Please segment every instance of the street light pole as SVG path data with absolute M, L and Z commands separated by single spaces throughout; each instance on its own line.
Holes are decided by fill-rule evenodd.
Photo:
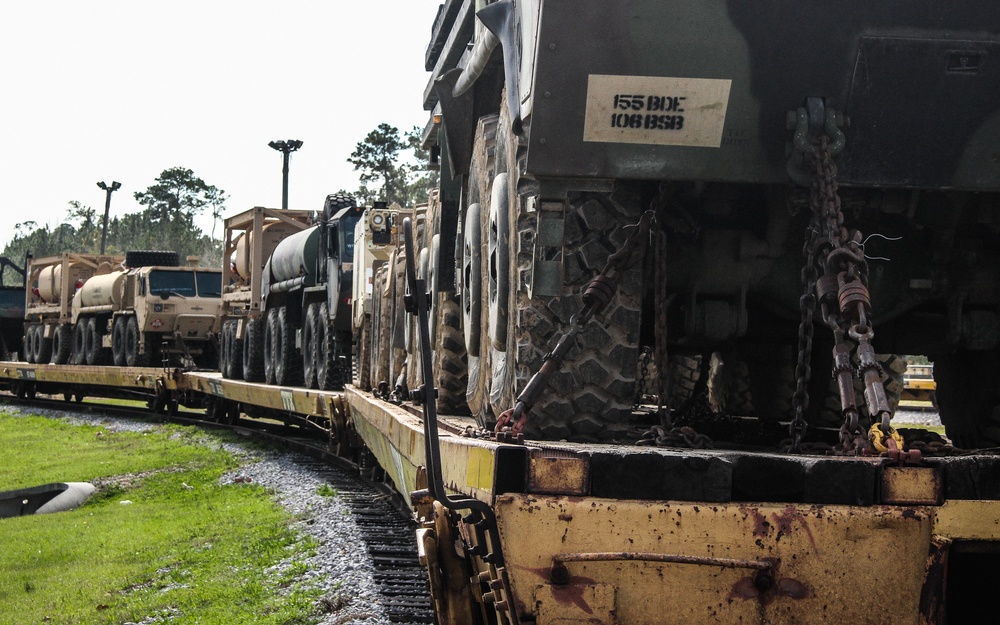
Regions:
M 102 230 L 102 235 L 100 251 L 101 256 L 105 254 L 106 246 L 106 239 L 108 222 L 111 196 L 113 192 L 121 188 L 121 182 L 113 181 L 109 187 L 105 182 L 102 181 L 97 183 L 98 187 L 106 191 L 106 199 Z
M 299 149 L 303 145 L 303 141 L 299 140 L 289 140 L 285 141 L 270 141 L 268 146 L 283 153 L 283 166 L 282 173 L 283 177 L 282 194 L 282 209 L 288 209 L 288 187 L 289 155 L 290 153 Z

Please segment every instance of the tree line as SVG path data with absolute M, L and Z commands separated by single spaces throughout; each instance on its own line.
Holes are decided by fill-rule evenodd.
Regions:
M 181 257 L 199 256 L 203 266 L 222 266 L 221 224 L 217 234 L 216 225 L 226 208 L 227 194 L 194 174 L 193 170 L 182 167 L 173 167 L 164 170 L 146 190 L 134 193 L 134 198 L 143 208 L 139 211 L 109 219 L 105 247 L 107 254 L 122 254 L 131 250 L 170 250 L 178 252 Z M 367 205 L 379 200 L 409 206 L 426 201 L 429 189 L 437 183 L 437 173 L 427 169 L 428 153 L 420 147 L 420 128 L 416 127 L 402 135 L 396 127 L 383 123 L 356 144 L 355 150 L 347 160 L 359 173 L 359 187 L 352 192 L 342 188 L 331 192 L 352 193 L 360 204 Z M 55 226 L 28 221 L 17 224 L 13 235 L 4 248 L 2 255 L 20 266 L 29 252 L 36 258 L 65 252 L 84 253 L 99 253 L 101 248 L 103 212 L 72 199 L 69 204 L 64 222 Z M 206 234 L 195 222 L 196 217 L 209 211 L 213 219 L 212 231 Z M 406 151 L 412 152 L 411 158 L 404 160 Z

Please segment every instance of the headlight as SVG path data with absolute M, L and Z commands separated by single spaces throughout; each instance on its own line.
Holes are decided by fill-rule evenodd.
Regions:
M 382 225 L 384 221 L 384 219 L 383 215 L 379 214 L 375 214 L 372 218 L 372 224 L 378 226 Z

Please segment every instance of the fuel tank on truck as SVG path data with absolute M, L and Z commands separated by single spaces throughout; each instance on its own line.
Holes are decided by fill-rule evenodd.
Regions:
M 282 222 L 275 222 L 263 226 L 261 240 L 262 251 L 261 255 L 262 261 L 266 261 L 281 241 L 287 237 L 302 230 L 294 225 Z M 252 231 L 248 230 L 237 242 L 234 261 L 238 275 L 249 280 L 252 275 L 251 267 L 253 246 L 258 244 Z
M 79 291 L 80 303 L 82 307 L 107 306 L 112 306 L 117 309 L 121 307 L 126 272 L 116 271 L 111 273 L 92 277 L 86 281 Z
M 42 268 L 38 274 L 37 285 L 39 297 L 47 303 L 59 303 L 62 294 L 63 264 L 57 263 Z M 79 263 L 68 263 L 69 282 L 71 289 L 80 280 L 86 280 L 91 274 L 93 270 Z
M 315 226 L 291 235 L 281 241 L 274 249 L 269 261 L 270 273 L 270 283 L 276 286 L 286 281 L 295 280 L 295 285 L 313 286 L 316 282 L 317 260 L 319 249 L 319 226 Z

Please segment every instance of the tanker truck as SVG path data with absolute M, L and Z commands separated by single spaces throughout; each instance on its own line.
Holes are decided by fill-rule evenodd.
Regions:
M 177 252 L 131 251 L 125 255 L 122 269 L 93 276 L 77 289 L 72 300 L 71 315 L 73 343 L 69 361 L 77 364 L 141 367 L 150 365 L 181 366 L 216 369 L 221 309 L 221 270 L 197 266 L 195 258 L 190 266 L 180 266 Z
M 65 364 L 69 362 L 73 352 L 74 336 L 72 305 L 74 296 L 90 277 L 107 275 L 119 268 L 125 256 L 63 253 L 59 255 L 36 258 L 28 257 L 26 270 L 23 357 L 28 363 L 46 363 Z
M 224 377 L 273 384 L 328 389 L 341 387 L 351 371 L 351 267 L 353 259 L 354 229 L 363 212 L 349 195 L 333 194 L 326 198 L 322 211 L 318 216 L 311 212 L 255 208 L 226 220 L 225 257 L 233 260 L 223 271 L 225 288 L 221 367 Z
M 467 358 L 466 406 L 487 426 L 512 406 L 595 291 L 583 295 L 596 276 L 615 293 L 576 337 L 572 361 L 563 365 L 531 407 L 526 431 L 542 438 L 613 441 L 626 437 L 634 405 L 649 387 L 659 396 L 661 421 L 701 394 L 713 397 L 711 414 L 751 416 L 769 424 L 794 422 L 797 431 L 845 427 L 845 445 L 863 441 L 865 425 L 890 417 L 903 366 L 893 354 L 928 355 L 933 361 L 941 415 L 952 441 L 967 448 L 1000 446 L 1000 174 L 995 153 L 1000 136 L 1000 73 L 993 71 L 1000 35 L 982 25 L 1000 23 L 1000 4 L 981 1 L 954 6 L 928 2 L 835 3 L 695 1 L 611 3 L 596 1 L 452 0 L 441 6 L 427 51 L 424 105 L 431 113 L 423 141 L 442 167 L 441 209 L 427 229 L 441 241 L 429 262 L 439 273 L 437 299 L 460 298 Z M 647 215 L 641 240 L 627 237 Z M 611 257 L 628 240 L 628 253 Z

